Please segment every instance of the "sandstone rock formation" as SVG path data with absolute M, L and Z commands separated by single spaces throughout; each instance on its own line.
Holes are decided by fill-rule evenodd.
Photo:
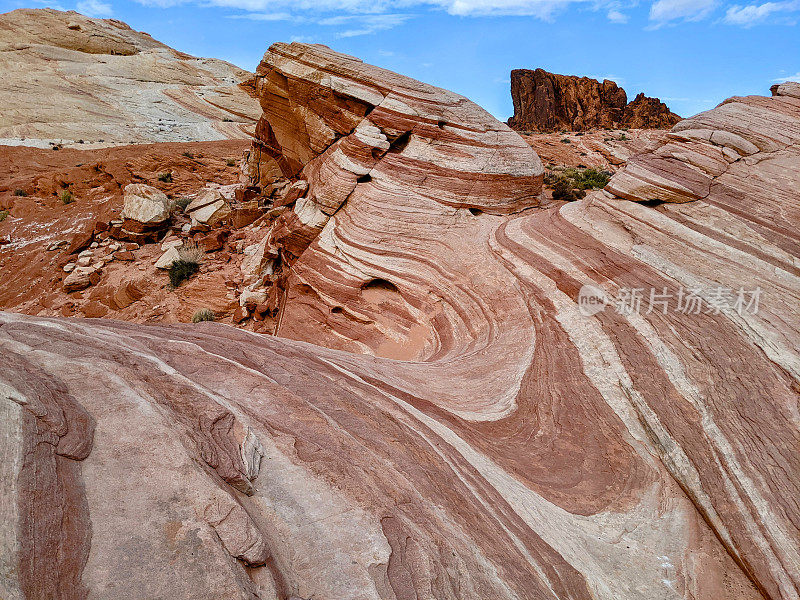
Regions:
M 5 598 L 74 596 L 208 598 L 450 598 L 771 600 L 797 598 L 800 588 L 799 482 L 800 282 L 797 260 L 800 173 L 785 166 L 800 159 L 800 104 L 790 96 L 736 99 L 695 118 L 693 134 L 680 130 L 682 149 L 653 155 L 635 174 L 616 173 L 617 191 L 639 201 L 643 187 L 697 196 L 702 176 L 734 147 L 740 156 L 709 184 L 710 194 L 691 202 L 643 203 L 599 192 L 558 208 L 539 207 L 542 165 L 522 139 L 462 97 L 387 72 L 318 46 L 280 44 L 267 53 L 257 83 L 265 109 L 249 168 L 266 190 L 280 179 L 308 181 L 307 191 L 264 230 L 263 254 L 285 279 L 280 311 L 282 337 L 260 336 L 215 323 L 171 327 L 0 314 L 0 432 L 0 540 L 0 595 Z M 714 289 L 761 289 L 758 311 L 723 303 Z M 669 310 L 635 310 L 633 290 L 653 290 L 673 301 Z M 591 285 L 603 304 L 590 314 L 579 304 L 584 285 Z M 680 291 L 693 290 L 698 310 L 675 310 Z
M 371 66 L 321 46 L 294 43 L 273 45 L 257 70 L 255 86 L 264 111 L 248 163 L 251 186 L 273 193 L 274 188 L 293 191 L 274 203 L 285 207 L 252 262 L 261 266 L 250 289 L 254 290 L 266 284 L 288 289 L 295 310 L 285 313 L 280 332 L 291 338 L 303 329 L 327 320 L 326 314 L 318 314 L 318 298 L 329 285 L 350 291 L 353 311 L 341 315 L 341 326 L 367 319 L 375 328 L 356 343 L 331 331 L 325 341 L 334 344 L 335 337 L 350 350 L 362 349 L 367 339 L 403 341 L 416 336 L 414 355 L 434 341 L 418 335 L 424 328 L 414 322 L 434 316 L 436 299 L 432 296 L 403 300 L 392 284 L 384 290 L 382 270 L 354 260 L 339 275 L 345 278 L 323 282 L 329 274 L 316 272 L 317 254 L 324 256 L 346 242 L 320 232 L 336 230 L 327 224 L 345 205 L 369 211 L 376 198 L 395 199 L 387 204 L 395 232 L 383 231 L 373 243 L 382 243 L 384 234 L 402 243 L 402 213 L 424 209 L 431 202 L 446 210 L 430 214 L 442 229 L 482 213 L 502 215 L 539 205 L 543 170 L 539 159 L 517 135 L 482 109 L 459 95 Z M 392 324 L 375 315 L 377 304 L 354 308 L 368 286 L 367 296 L 384 297 L 405 316 Z M 292 278 L 286 281 L 286 266 L 292 266 Z M 427 318 L 419 310 L 432 312 Z
M 240 84 L 250 78 L 251 74 L 224 61 L 194 57 L 178 52 L 117 20 L 89 18 L 74 12 L 63 12 L 51 9 L 21 9 L 0 15 L 0 72 L 4 73 L 0 93 L 0 143 L 45 146 L 52 142 L 76 145 L 92 145 L 213 140 L 247 137 L 259 115 L 258 105 Z
M 681 118 L 669 111 L 666 105 L 655 98 L 645 97 L 642 92 L 628 104 L 626 92 L 611 80 L 598 81 L 587 77 L 567 76 L 550 73 L 543 70 L 514 69 L 511 73 L 511 91 L 515 115 L 507 121 L 511 127 L 520 131 L 552 132 L 561 130 L 580 131 L 591 129 L 625 127 L 651 129 L 672 127 Z

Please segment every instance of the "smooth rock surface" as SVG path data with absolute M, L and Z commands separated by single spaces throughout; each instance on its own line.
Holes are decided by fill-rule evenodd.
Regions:
M 797 263 L 799 186 L 786 164 L 800 157 L 792 132 L 800 125 L 797 102 L 780 97 L 734 100 L 696 118 L 697 140 L 728 140 L 725 148 L 757 146 L 760 154 L 733 160 L 744 175 L 726 180 L 724 200 L 649 205 L 599 192 L 563 206 L 540 208 L 541 165 L 522 139 L 467 100 L 313 45 L 274 45 L 258 73 L 265 108 L 255 165 L 277 165 L 283 177 L 305 176 L 310 188 L 287 213 L 295 217 L 264 233 L 278 243 L 285 283 L 279 337 L 258 335 L 215 323 L 166 327 L 97 320 L 69 320 L 0 313 L 0 450 L 2 475 L 0 593 L 5 598 L 87 595 L 120 598 L 538 599 L 744 600 L 797 598 L 800 587 L 800 471 L 798 402 L 800 386 L 800 267 Z M 688 173 L 720 171 L 724 147 L 684 141 L 686 151 L 669 156 L 671 189 L 701 187 Z M 625 310 L 632 290 L 655 290 L 674 299 L 691 287 L 705 302 L 698 311 Z M 762 290 L 757 312 L 739 311 L 714 300 L 714 288 Z M 588 316 L 578 305 L 583 285 L 596 287 L 606 308 Z
M 47 147 L 51 142 L 79 147 L 154 142 L 176 142 L 248 138 L 259 115 L 258 105 L 241 84 L 251 77 L 250 73 L 222 60 L 193 57 L 173 49 L 115 19 L 94 19 L 72 12 L 48 9 L 21 9 L 0 15 L 0 70 L 3 74 L 3 84 L 0 88 L 0 141 L 5 144 Z

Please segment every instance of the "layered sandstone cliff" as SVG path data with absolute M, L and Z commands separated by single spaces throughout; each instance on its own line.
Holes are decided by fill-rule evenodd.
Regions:
M 4 598 L 39 597 L 312 598 L 791 599 L 800 593 L 799 494 L 800 275 L 797 260 L 800 171 L 785 168 L 800 158 L 800 100 L 789 95 L 735 99 L 701 116 L 638 166 L 615 175 L 612 191 L 551 208 L 540 207 L 541 167 L 533 151 L 514 133 L 464 98 L 367 65 L 317 45 L 273 45 L 257 75 L 264 112 L 250 164 L 251 177 L 283 214 L 266 232 L 254 276 L 280 290 L 281 337 L 261 336 L 220 325 L 157 327 L 106 321 L 49 319 L 0 313 L 0 411 L 1 499 L 0 593 Z M 757 308 L 722 302 L 718 290 L 761 290 Z M 584 285 L 601 301 L 588 312 L 581 300 Z M 676 304 L 689 290 L 698 300 L 690 311 Z M 651 288 L 667 306 L 648 303 Z
M 628 104 L 626 92 L 611 80 L 598 81 L 587 77 L 567 76 L 550 73 L 543 70 L 516 69 L 511 72 L 511 91 L 515 115 L 509 119 L 509 125 L 516 130 L 547 132 L 563 130 L 580 131 L 591 129 L 624 127 L 650 129 L 670 128 L 681 119 L 656 98 L 645 97 L 642 92 Z
M 49 143 L 106 145 L 151 142 L 199 141 L 247 138 L 259 115 L 258 105 L 240 85 L 252 75 L 224 61 L 194 57 L 178 52 L 117 20 L 88 18 L 75 12 L 63 12 L 51 9 L 20 9 L 0 15 L 0 106 L 0 143 L 45 146 Z

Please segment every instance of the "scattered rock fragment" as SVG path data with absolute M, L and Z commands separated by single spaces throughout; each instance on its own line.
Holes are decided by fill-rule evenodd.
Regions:
M 180 255 L 178 249 L 174 246 L 170 246 L 155 263 L 156 268 L 168 270 L 176 260 L 180 259 Z
M 91 266 L 77 266 L 63 279 L 63 288 L 65 292 L 70 292 L 82 290 L 96 284 L 100 281 L 100 274 L 98 270 Z

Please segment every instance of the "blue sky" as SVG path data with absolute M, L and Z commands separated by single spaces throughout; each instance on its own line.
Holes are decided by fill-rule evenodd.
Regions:
M 78 11 L 92 16 L 117 18 L 175 48 L 195 55 L 222 58 L 252 71 L 271 42 L 296 40 L 322 43 L 370 62 L 468 96 L 504 121 L 513 111 L 510 96 L 509 71 L 514 68 L 542 68 L 553 72 L 613 79 L 626 89 L 630 100 L 640 91 L 663 100 L 683 117 L 712 107 L 731 95 L 768 94 L 769 85 L 786 78 L 800 80 L 800 0 L 727 2 L 717 0 L 152 0 L 0 0 L 0 11 L 43 6 Z

